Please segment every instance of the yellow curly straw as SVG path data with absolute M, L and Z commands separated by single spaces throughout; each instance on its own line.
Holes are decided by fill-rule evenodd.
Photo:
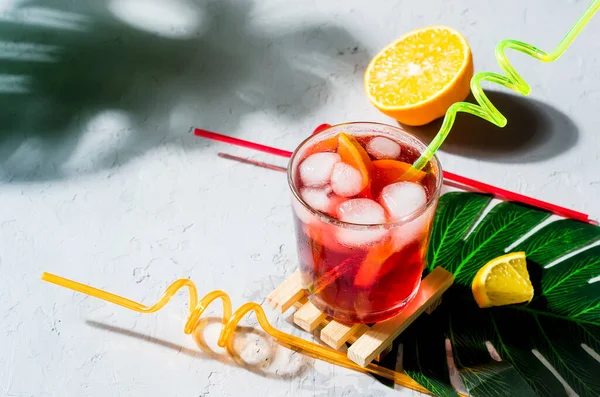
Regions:
M 424 388 L 407 375 L 372 363 L 365 367 L 361 367 L 352 361 L 343 353 L 318 344 L 313 343 L 278 330 L 270 324 L 263 309 L 258 303 L 250 302 L 244 304 L 233 313 L 231 299 L 224 291 L 216 290 L 209 293 L 199 300 L 196 286 L 190 279 L 180 279 L 171 284 L 157 302 L 151 306 L 147 306 L 112 293 L 70 280 L 44 271 L 42 280 L 107 301 L 131 310 L 142 313 L 153 313 L 163 308 L 178 291 L 184 287 L 188 288 L 190 302 L 189 307 L 189 316 L 184 328 L 185 334 L 192 334 L 201 316 L 209 305 L 217 299 L 222 301 L 223 311 L 221 332 L 218 341 L 218 346 L 225 348 L 230 355 L 235 356 L 233 345 L 233 335 L 239 322 L 250 312 L 254 312 L 259 324 L 264 331 L 284 346 L 312 357 L 358 371 L 371 373 L 393 381 L 397 384 L 424 393 L 431 394 L 428 390 Z

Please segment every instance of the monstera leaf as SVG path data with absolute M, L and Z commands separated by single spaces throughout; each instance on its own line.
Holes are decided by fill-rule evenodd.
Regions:
M 404 368 L 407 374 L 433 393 L 440 396 L 458 396 L 448 374 L 447 341 L 451 344 L 453 361 L 470 396 L 544 396 L 559 397 L 577 394 L 581 396 L 600 396 L 600 279 L 600 246 L 593 246 L 593 242 L 600 239 L 600 228 L 573 220 L 549 220 L 549 213 L 511 202 L 502 202 L 496 205 L 478 222 L 485 210 L 492 202 L 489 196 L 472 193 L 452 192 L 441 196 L 434 224 L 428 257 L 429 269 L 441 266 L 455 274 L 455 284 L 444 295 L 441 306 L 430 316 L 422 316 L 402 335 Z M 507 251 L 526 251 L 529 271 L 536 292 L 533 300 L 528 304 L 481 309 L 475 304 L 470 287 L 474 274 L 488 261 Z

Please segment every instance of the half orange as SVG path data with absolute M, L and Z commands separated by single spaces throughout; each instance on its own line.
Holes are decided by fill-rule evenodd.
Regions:
M 473 74 L 473 64 L 471 52 L 467 41 L 461 34 L 450 28 L 441 26 L 434 26 L 411 31 L 386 47 L 375 56 L 367 68 L 364 78 L 365 89 L 369 99 L 380 111 L 404 124 L 416 126 L 426 124 L 442 116 L 453 103 L 462 101 L 468 96 L 470 88 L 470 80 Z

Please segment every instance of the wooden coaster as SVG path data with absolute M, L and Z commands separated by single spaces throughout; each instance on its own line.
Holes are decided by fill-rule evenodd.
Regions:
M 438 266 L 424 278 L 414 299 L 400 313 L 388 320 L 369 326 L 365 324 L 346 324 L 338 322 L 316 308 L 307 298 L 307 292 L 301 287 L 301 279 L 299 270 L 295 271 L 292 275 L 269 294 L 266 301 L 282 313 L 293 306 L 297 309 L 293 316 L 293 320 L 295 324 L 306 331 L 311 332 L 320 327 L 320 338 L 323 343 L 337 350 L 347 343 L 351 344 L 347 353 L 349 358 L 356 363 L 364 367 L 374 360 L 380 361 L 387 352 L 391 351 L 394 339 L 412 323 L 422 312 L 431 313 L 441 302 L 442 294 L 452 285 L 454 278 L 452 274 Z

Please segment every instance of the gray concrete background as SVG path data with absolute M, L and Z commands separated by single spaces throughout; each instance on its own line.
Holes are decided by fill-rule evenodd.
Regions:
M 39 281 L 40 273 L 49 271 L 148 303 L 153 302 L 170 282 L 181 277 L 194 279 L 201 293 L 220 288 L 232 295 L 235 307 L 248 300 L 260 301 L 297 266 L 285 176 L 216 158 L 218 150 L 249 156 L 249 151 L 195 139 L 187 131 L 196 126 L 292 150 L 317 124 L 361 120 L 392 122 L 369 105 L 362 89 L 362 74 L 370 58 L 387 43 L 407 31 L 424 25 L 444 24 L 462 31 L 473 49 L 476 71 L 499 70 L 493 55 L 496 41 L 513 37 L 550 51 L 590 2 L 561 0 L 447 1 L 261 1 L 121 0 L 0 1 L 0 396 L 95 396 L 413 396 L 413 391 L 390 389 L 373 378 L 278 349 L 257 334 L 246 333 L 242 350 L 250 365 L 242 369 L 215 347 L 216 323 L 210 324 L 205 334 L 215 353 L 199 351 L 191 338 L 182 333 L 187 298 L 179 294 L 168 308 L 156 315 L 140 315 Z M 511 53 L 510 58 L 534 90 L 527 100 L 490 85 L 490 96 L 507 116 L 510 124 L 503 130 L 463 115 L 439 157 L 447 170 L 576 209 L 600 219 L 600 137 L 598 120 L 600 93 L 600 15 L 595 18 L 561 60 L 548 65 Z M 270 314 L 277 327 L 296 332 L 283 318 Z M 255 155 L 283 165 L 284 161 Z M 426 129 L 417 132 L 427 139 Z

